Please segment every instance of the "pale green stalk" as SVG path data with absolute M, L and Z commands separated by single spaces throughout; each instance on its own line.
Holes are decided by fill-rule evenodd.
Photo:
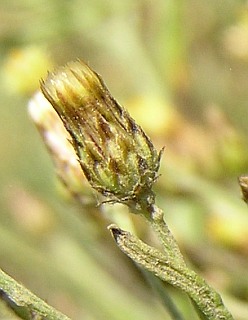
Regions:
M 229 311 L 225 307 L 219 294 L 212 288 L 197 274 L 186 266 L 184 262 L 183 264 L 178 263 L 178 255 L 174 260 L 173 255 L 170 247 L 171 237 L 169 237 L 169 240 L 165 247 L 166 252 L 165 254 L 154 248 L 149 246 L 136 237 L 132 235 L 128 232 L 124 231 L 111 224 L 110 229 L 112 234 L 119 248 L 135 262 L 158 277 L 162 280 L 167 282 L 186 293 L 195 303 L 195 304 L 204 316 L 205 319 L 212 320 L 232 320 L 233 318 Z M 157 230 L 169 230 L 164 222 L 160 222 L 160 226 Z M 172 247 L 176 248 L 177 246 L 175 241 Z

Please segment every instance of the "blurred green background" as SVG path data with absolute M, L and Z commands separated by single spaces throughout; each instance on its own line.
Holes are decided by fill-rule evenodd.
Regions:
M 39 79 L 55 66 L 77 58 L 83 59 L 103 77 L 114 97 L 125 106 L 153 140 L 157 148 L 166 146 L 161 165 L 161 176 L 155 187 L 158 203 L 164 209 L 166 219 L 190 264 L 219 291 L 236 320 L 248 320 L 248 207 L 242 202 L 237 177 L 248 172 L 248 84 L 248 1 L 158 0 L 53 0 L 2 0 L 0 4 L 0 193 L 0 267 L 49 303 L 74 319 L 156 319 L 170 319 L 155 293 L 149 288 L 138 269 L 116 248 L 106 227 L 111 221 L 132 230 L 148 243 L 156 243 L 154 236 L 142 219 L 126 212 L 122 207 L 114 206 L 96 210 L 81 206 L 69 196 L 56 179 L 52 163 L 35 127 L 28 115 L 27 103 L 39 86 Z M 186 319 L 197 319 L 188 299 L 171 287 L 165 286 Z M 0 318 L 11 317 L 18 319 L 1 306 Z

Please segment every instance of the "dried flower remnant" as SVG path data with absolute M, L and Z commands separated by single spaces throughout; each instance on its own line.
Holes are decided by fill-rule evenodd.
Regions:
M 248 175 L 243 176 L 239 177 L 239 182 L 243 196 L 243 200 L 248 204 Z
M 64 127 L 60 119 L 50 103 L 45 98 L 41 92 L 38 92 L 30 99 L 28 107 L 29 114 L 39 131 L 53 161 L 58 176 L 68 191 L 84 205 L 95 205 L 96 200 L 85 178 L 72 145 L 69 140 L 70 136 Z
M 72 143 L 80 162 L 83 171 L 91 186 L 112 201 L 133 203 L 141 205 L 142 201 L 149 205 L 154 202 L 154 196 L 151 190 L 153 184 L 156 179 L 161 155 L 155 149 L 152 143 L 143 131 L 140 126 L 136 124 L 125 109 L 119 105 L 111 95 L 100 76 L 89 68 L 90 67 L 81 61 L 73 61 L 49 74 L 46 80 L 41 82 L 41 89 L 44 95 L 54 108 L 63 122 L 72 139 Z

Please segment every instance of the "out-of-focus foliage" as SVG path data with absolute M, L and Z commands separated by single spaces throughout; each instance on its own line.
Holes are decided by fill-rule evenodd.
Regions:
M 44 0 L 2 0 L 0 6 L 0 144 L 1 151 L 0 174 L 0 267 L 20 281 L 48 302 L 74 319 L 170 319 L 153 292 L 148 287 L 138 270 L 115 247 L 106 227 L 111 221 L 135 232 L 147 242 L 157 242 L 153 235 L 141 219 L 128 213 L 120 206 L 87 209 L 77 203 L 56 180 L 51 161 L 34 126 L 28 117 L 26 107 L 29 99 L 38 87 L 40 78 L 45 76 L 47 69 L 80 57 L 101 74 L 113 95 L 130 110 L 131 114 L 151 137 L 158 149 L 166 145 L 161 167 L 161 176 L 156 185 L 158 203 L 165 211 L 167 220 L 188 260 L 221 293 L 226 304 L 237 320 L 248 319 L 248 237 L 248 208 L 241 198 L 237 177 L 248 172 L 248 111 L 248 7 L 246 1 L 233 1 L 127 0 L 123 1 L 89 0 Z M 171 288 L 167 288 L 187 319 L 197 319 L 186 298 Z

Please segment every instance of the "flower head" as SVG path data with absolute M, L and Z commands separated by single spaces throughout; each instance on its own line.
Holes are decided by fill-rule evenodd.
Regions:
M 137 199 L 138 203 L 144 195 L 152 194 L 151 188 L 156 178 L 159 165 L 160 155 L 155 149 L 152 143 L 140 127 L 135 122 L 124 108 L 119 105 L 111 95 L 100 76 L 89 68 L 90 67 L 81 61 L 73 61 L 49 74 L 46 80 L 41 82 L 41 89 L 44 95 L 59 115 L 71 137 L 73 146 L 79 159 L 80 164 L 85 175 L 92 187 L 111 200 L 122 202 Z

